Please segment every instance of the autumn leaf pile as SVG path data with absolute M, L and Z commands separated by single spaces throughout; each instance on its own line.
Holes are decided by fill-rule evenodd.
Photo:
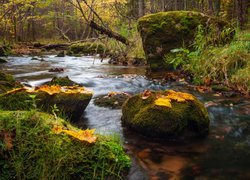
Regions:
M 12 94 L 20 92 L 26 92 L 30 93 L 41 92 L 45 92 L 51 95 L 62 93 L 71 94 L 91 94 L 92 92 L 83 87 L 75 86 L 66 86 L 54 85 L 50 86 L 48 85 L 44 85 L 39 87 L 34 88 L 26 87 L 18 88 L 7 92 L 6 94 Z
M 159 106 L 163 106 L 168 108 L 172 108 L 172 104 L 171 103 L 172 101 L 176 101 L 180 103 L 188 101 L 192 101 L 194 100 L 194 96 L 190 94 L 181 92 L 177 92 L 173 90 L 168 90 L 167 89 L 166 94 L 157 94 L 156 96 L 156 100 L 154 102 L 155 105 Z M 148 90 L 145 90 L 142 94 L 142 99 L 144 100 L 149 98 L 152 94 L 152 92 Z

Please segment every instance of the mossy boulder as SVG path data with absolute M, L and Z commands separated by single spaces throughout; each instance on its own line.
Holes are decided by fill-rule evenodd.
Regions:
M 159 92 L 150 92 L 147 96 L 143 95 L 146 93 L 136 95 L 128 99 L 123 106 L 122 111 L 123 115 L 122 117 L 122 121 L 125 125 L 142 134 L 151 137 L 164 138 L 183 139 L 197 137 L 203 137 L 207 135 L 209 130 L 209 119 L 207 110 L 204 106 L 197 98 L 190 94 L 172 91 L 161 91 Z
M 129 169 L 131 163 L 129 158 L 125 153 L 119 141 L 110 137 L 106 137 L 96 134 L 90 135 L 86 134 L 86 136 L 95 136 L 95 142 L 90 143 L 83 141 L 79 138 L 66 133 L 59 133 L 58 129 L 62 129 L 66 132 L 80 133 L 81 131 L 71 125 L 66 121 L 48 114 L 35 111 L 0 111 L 0 179 L 85 179 L 120 179 Z
M 56 57 L 65 57 L 65 51 L 60 51 L 57 55 Z
M 16 82 L 14 78 L 11 74 L 7 74 L 0 71 L 0 94 L 3 93 L 7 92 L 7 91 L 17 87 L 21 87 L 22 85 L 20 83 Z
M 59 114 L 57 115 L 61 116 L 65 116 L 73 120 L 78 120 L 81 116 L 89 103 L 92 97 L 93 93 L 83 87 L 73 86 L 53 86 L 44 85 L 35 89 L 23 88 L 16 89 L 8 92 L 0 96 L 0 109 L 5 110 L 29 110 L 34 108 L 38 108 L 46 112 Z
M 73 81 L 67 76 L 63 77 L 57 77 L 51 78 L 53 79 L 49 82 L 45 84 L 51 85 L 55 85 L 66 86 L 72 86 L 79 85 L 79 84 Z
M 168 12 L 162 12 L 154 14 L 147 15 L 143 17 L 138 20 L 138 29 L 141 35 L 143 43 L 143 47 L 146 55 L 147 61 L 152 71 L 162 69 L 166 70 L 170 70 L 174 69 L 172 65 L 168 63 L 164 62 L 164 56 L 170 53 L 171 50 L 183 47 L 192 49 L 192 44 L 195 38 L 195 35 L 197 31 L 197 26 L 202 25 L 208 32 L 212 29 L 217 32 L 214 33 L 213 41 L 224 42 L 229 42 L 233 37 L 235 32 L 228 22 L 221 20 L 217 18 L 208 16 L 202 13 L 189 11 L 172 11 Z M 227 32 L 222 30 L 231 28 Z
M 80 43 L 71 45 L 67 53 L 69 55 L 90 55 L 99 54 L 103 54 L 108 51 L 107 50 L 104 44 L 100 43 L 93 43 L 88 42 L 84 43 Z
M 125 101 L 130 97 L 130 95 L 126 93 L 112 92 L 110 92 L 110 93 L 106 95 L 102 95 L 96 98 L 95 97 L 94 103 L 96 106 L 105 107 L 113 109 L 120 109 Z

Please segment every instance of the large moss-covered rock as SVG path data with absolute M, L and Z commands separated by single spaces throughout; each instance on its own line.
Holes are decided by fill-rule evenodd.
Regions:
M 202 25 L 209 32 L 212 28 L 215 32 L 214 33 L 213 41 L 227 42 L 231 40 L 234 34 L 234 30 L 226 31 L 222 33 L 223 29 L 232 28 L 228 23 L 217 18 L 211 17 L 204 14 L 198 12 L 186 11 L 171 11 L 169 12 L 162 12 L 154 14 L 147 15 L 139 19 L 138 24 L 138 29 L 141 35 L 143 43 L 143 47 L 145 52 L 148 63 L 150 66 L 151 70 L 165 69 L 169 70 L 173 69 L 172 65 L 168 64 L 164 62 L 164 56 L 168 54 L 171 50 L 185 46 L 185 48 L 192 48 L 192 44 L 194 40 L 198 25 Z
M 35 108 L 38 108 L 46 112 L 55 113 L 62 116 L 67 115 L 65 116 L 73 120 L 78 120 L 81 116 L 89 103 L 92 97 L 93 93 L 85 88 L 76 86 L 50 86 L 44 85 L 46 86 L 37 87 L 36 89 L 22 88 L 16 89 L 8 92 L 0 96 L 0 109 L 5 110 L 27 110 Z
M 202 103 L 195 97 L 190 94 L 172 91 L 163 91 L 159 92 L 147 92 L 145 97 L 145 93 L 136 95 L 128 99 L 123 106 L 122 110 L 123 114 L 122 119 L 123 123 L 138 132 L 146 136 L 153 137 L 166 138 L 187 138 L 197 136 L 202 137 L 208 134 L 209 128 L 209 120 L 208 113 L 206 109 Z
M 34 111 L 0 111 L 0 179 L 4 180 L 13 179 L 120 179 L 128 170 L 130 166 L 130 159 L 125 153 L 119 141 L 109 137 L 105 137 L 97 134 L 92 134 L 92 130 L 82 131 L 74 127 L 64 120 L 51 115 Z M 90 142 L 88 141 L 94 139 Z

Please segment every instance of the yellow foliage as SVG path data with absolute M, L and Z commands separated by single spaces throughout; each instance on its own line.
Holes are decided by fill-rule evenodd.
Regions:
M 167 107 L 172 108 L 171 101 L 170 99 L 163 98 L 159 98 L 155 100 L 155 105 L 159 106 L 163 106 Z
M 172 100 L 174 101 L 181 102 L 192 101 L 194 100 L 194 98 L 191 94 L 179 92 L 176 92 L 172 90 L 168 90 L 166 96 L 162 96 L 156 99 L 155 101 L 155 105 L 160 106 L 164 106 L 170 108 L 172 108 L 171 102 Z
M 194 99 L 194 98 L 191 94 L 179 92 L 176 92 L 172 90 L 168 90 L 167 93 L 167 94 L 166 98 L 169 99 L 174 100 L 178 102 L 185 102 L 187 100 L 193 101 Z
M 50 95 L 57 94 L 63 92 L 61 93 L 74 94 L 92 94 L 92 91 L 90 91 L 84 88 L 85 87 L 73 86 L 64 86 L 54 85 L 50 86 L 46 85 L 45 85 L 35 88 L 24 87 L 15 89 L 7 92 L 6 94 L 13 94 L 15 93 L 24 91 L 29 93 L 33 93 L 41 91 L 44 92 L 48 93 Z
M 41 86 L 36 89 L 37 91 L 41 91 L 46 92 L 50 95 L 56 94 L 61 92 L 61 86 L 57 85 L 47 86 L 49 85 L 44 85 L 42 86 Z
M 96 142 L 97 138 L 94 134 L 95 130 L 96 129 L 88 130 L 90 129 L 77 131 L 69 130 L 64 130 L 62 126 L 54 125 L 53 129 L 52 129 L 54 133 L 58 134 L 62 133 L 62 132 L 83 142 L 87 142 L 91 144 Z

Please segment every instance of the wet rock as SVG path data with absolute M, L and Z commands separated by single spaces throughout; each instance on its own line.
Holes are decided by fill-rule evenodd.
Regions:
M 50 71 L 48 72 L 58 72 L 59 73 L 64 72 L 64 68 L 52 68 L 48 70 Z
M 130 95 L 126 93 L 122 93 L 112 92 L 107 95 L 103 95 L 98 97 L 94 100 L 94 104 L 101 107 L 106 107 L 114 109 L 118 109 L 122 107 L 123 103 L 130 97 Z
M 218 41 L 223 43 L 230 42 L 234 36 L 235 32 L 228 33 L 225 38 L 222 32 L 224 28 L 232 28 L 228 23 L 219 19 L 212 17 L 206 15 L 198 12 L 186 11 L 170 11 L 168 12 L 162 12 L 154 14 L 147 15 L 143 17 L 138 20 L 138 29 L 140 33 L 142 38 L 143 46 L 146 56 L 147 61 L 152 71 L 160 70 L 162 69 L 166 70 L 170 70 L 174 69 L 173 65 L 165 62 L 164 59 L 167 55 L 172 55 L 171 50 L 183 47 L 185 43 L 185 47 L 189 47 L 192 49 L 192 44 L 194 40 L 196 31 L 198 26 L 201 25 L 206 28 L 209 33 L 210 29 L 216 30 L 217 33 L 214 33 L 214 38 Z
M 58 53 L 57 57 L 65 57 L 65 51 L 62 51 Z
M 55 77 L 49 82 L 45 84 L 52 85 L 68 86 L 72 86 L 79 85 L 79 84 L 73 81 L 67 76 L 63 77 Z
M 3 63 L 7 63 L 9 61 L 5 58 L 1 58 L 0 56 L 0 64 Z
M 197 98 L 190 94 L 172 91 L 154 91 L 153 92 L 149 91 L 134 96 L 128 99 L 123 106 L 122 111 L 123 115 L 122 117 L 122 121 L 125 125 L 138 132 L 146 136 L 152 137 L 163 138 L 172 138 L 183 139 L 191 137 L 203 137 L 207 135 L 209 130 L 209 119 L 207 110 L 204 106 Z
M 32 57 L 31 60 L 42 60 L 36 57 Z
M 0 71 L 0 94 L 12 89 L 16 87 L 21 87 L 22 85 L 20 83 L 16 82 L 13 76 L 9 74 L 4 73 Z

